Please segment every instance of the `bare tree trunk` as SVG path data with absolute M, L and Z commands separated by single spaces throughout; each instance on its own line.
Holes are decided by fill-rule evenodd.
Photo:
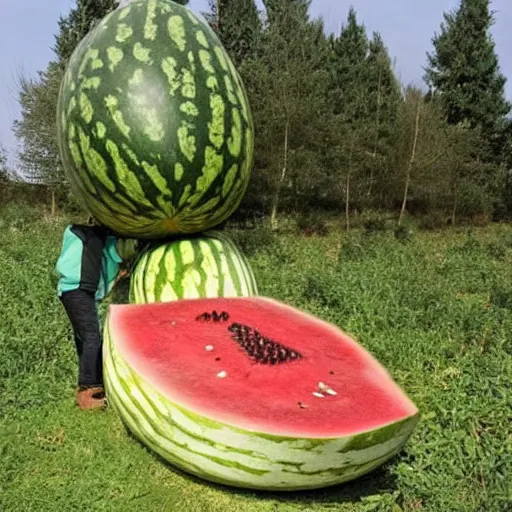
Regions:
M 421 98 L 418 98 L 416 113 L 414 135 L 412 148 L 407 170 L 405 186 L 403 200 L 399 217 L 398 222 L 398 226 L 401 226 L 406 209 L 407 206 L 408 194 L 411 180 L 412 170 L 415 163 L 417 146 L 419 134 L 420 119 L 421 111 Z
M 54 218 L 56 214 L 56 198 L 55 189 L 52 188 L 51 193 L 51 217 Z
M 289 119 L 287 118 L 285 126 L 284 143 L 284 149 L 283 166 L 279 180 L 277 184 L 272 206 L 270 223 L 273 230 L 277 229 L 277 215 L 279 203 L 281 189 L 287 174 L 288 154 L 288 147 L 289 125 Z
M 451 215 L 451 222 L 452 226 L 455 226 L 456 220 L 456 215 L 458 203 L 458 197 L 457 190 L 455 190 L 454 193 L 454 197 Z
M 345 229 L 347 233 L 350 229 L 350 191 L 353 155 L 355 143 L 355 132 L 353 129 L 351 136 L 351 140 L 349 154 L 348 166 L 346 179 L 345 190 L 346 190 L 345 197 Z
M 373 185 L 375 165 L 375 161 L 377 154 L 379 139 L 380 118 L 381 104 L 381 93 L 382 71 L 382 67 L 379 67 L 378 85 L 377 96 L 377 107 L 376 118 L 375 133 L 374 146 L 372 156 L 373 160 L 373 164 L 371 168 L 369 184 L 367 195 L 369 197 L 371 197 Z
M 217 31 L 220 31 L 221 27 L 221 16 L 220 1 L 218 0 L 216 0 L 216 10 L 215 8 L 216 13 L 216 17 Z

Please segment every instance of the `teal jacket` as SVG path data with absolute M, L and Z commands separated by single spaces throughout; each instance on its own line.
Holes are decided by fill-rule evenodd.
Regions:
M 65 228 L 62 245 L 62 249 L 56 265 L 56 271 L 58 278 L 57 292 L 59 296 L 66 292 L 79 289 L 94 293 L 96 301 L 100 301 L 110 292 L 123 261 L 116 247 L 117 238 L 109 233 L 105 228 L 97 226 L 70 225 Z

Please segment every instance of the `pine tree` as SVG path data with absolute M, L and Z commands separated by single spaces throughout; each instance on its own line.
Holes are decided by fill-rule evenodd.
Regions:
M 491 137 L 502 130 L 506 116 L 512 107 L 505 99 L 504 90 L 506 79 L 500 72 L 494 43 L 490 31 L 494 19 L 489 0 L 462 0 L 457 10 L 444 14 L 444 21 L 441 25 L 440 33 L 433 38 L 434 52 L 428 55 L 428 67 L 426 71 L 425 79 L 433 95 L 440 100 L 447 119 L 450 124 L 467 123 L 472 127 L 479 127 Z
M 361 118 L 362 111 L 365 107 L 366 98 L 365 92 L 362 87 L 365 78 L 366 64 L 369 47 L 369 42 L 364 25 L 359 24 L 355 10 L 351 6 L 348 16 L 346 25 L 342 27 L 340 35 L 336 38 L 331 40 L 333 55 L 332 65 L 335 91 L 336 91 L 334 108 L 336 114 L 344 114 L 346 123 L 351 123 Z
M 206 14 L 207 19 L 217 33 L 228 53 L 238 66 L 248 59 L 254 59 L 258 55 L 262 34 L 262 26 L 258 10 L 254 0 L 210 0 L 210 12 Z
M 94 28 L 95 24 L 103 18 L 107 14 L 117 8 L 119 2 L 116 0 L 77 0 L 76 7 L 72 9 L 66 17 L 61 16 L 58 23 L 59 27 L 59 33 L 55 36 L 56 42 L 54 50 L 60 64 L 65 67 L 67 62 L 75 48 L 87 33 Z
M 325 176 L 322 159 L 326 151 L 325 129 L 328 124 L 326 117 L 328 110 L 326 61 L 327 57 L 327 43 L 323 25 L 319 20 L 311 21 L 308 14 L 309 1 L 293 0 L 272 0 L 272 18 L 265 33 L 265 43 L 260 58 L 251 64 L 252 74 L 246 73 L 256 126 L 256 163 L 254 175 L 257 180 L 259 195 L 265 195 L 266 205 L 270 211 L 272 225 L 276 226 L 277 214 L 281 209 L 311 204 L 311 197 L 317 199 L 320 191 L 325 189 L 323 181 Z
M 375 33 L 369 43 L 369 50 L 366 62 L 366 81 L 368 89 L 367 99 L 368 107 L 367 111 L 368 115 L 369 133 L 366 154 L 370 156 L 368 185 L 366 195 L 371 200 L 376 183 L 385 180 L 388 169 L 393 140 L 393 135 L 396 129 L 397 112 L 401 97 L 400 84 L 393 70 L 390 56 L 382 38 L 379 33 Z
M 355 10 L 351 7 L 349 11 L 346 24 L 342 26 L 340 35 L 336 38 L 331 38 L 333 80 L 331 88 L 332 112 L 332 130 L 333 134 L 332 147 L 333 166 L 338 176 L 337 181 L 337 188 L 340 192 L 340 203 L 344 204 L 345 220 L 345 227 L 348 231 L 350 225 L 350 210 L 355 196 L 360 196 L 361 190 L 361 170 L 364 166 L 365 152 L 369 151 L 368 142 L 370 121 L 369 112 L 369 79 L 367 63 L 369 48 L 369 42 L 364 25 L 358 22 Z
M 280 22 L 286 13 L 291 13 L 300 14 L 300 18 L 307 18 L 310 5 L 311 5 L 311 0 L 263 0 L 269 22 L 271 24 L 275 21 Z

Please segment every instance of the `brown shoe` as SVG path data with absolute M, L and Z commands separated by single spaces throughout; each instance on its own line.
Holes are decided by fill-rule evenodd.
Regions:
M 95 387 L 87 388 L 81 388 L 77 390 L 76 395 L 76 402 L 78 406 L 81 410 L 95 409 L 105 407 L 106 404 L 105 399 L 105 395 L 104 388 L 100 386 Z

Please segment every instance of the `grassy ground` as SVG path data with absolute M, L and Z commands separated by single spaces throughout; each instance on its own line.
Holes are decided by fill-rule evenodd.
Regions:
M 399 243 L 388 232 L 366 237 L 359 233 L 340 244 L 337 236 L 304 239 L 292 234 L 272 238 L 267 232 L 235 234 L 251 259 L 262 293 L 288 302 L 332 321 L 353 335 L 385 364 L 422 411 L 422 420 L 402 454 L 361 480 L 329 490 L 288 495 L 244 492 L 207 484 L 178 472 L 162 463 L 126 433 L 114 411 L 81 413 L 74 407 L 73 396 L 76 368 L 69 327 L 52 288 L 51 275 L 60 244 L 64 222 L 23 221 L 13 212 L 0 217 L 0 457 L 0 510 L 8 512 L 39 511 L 89 511 L 256 512 L 366 512 L 370 511 L 501 512 L 512 511 L 512 227 L 505 226 L 415 235 L 409 243 Z

